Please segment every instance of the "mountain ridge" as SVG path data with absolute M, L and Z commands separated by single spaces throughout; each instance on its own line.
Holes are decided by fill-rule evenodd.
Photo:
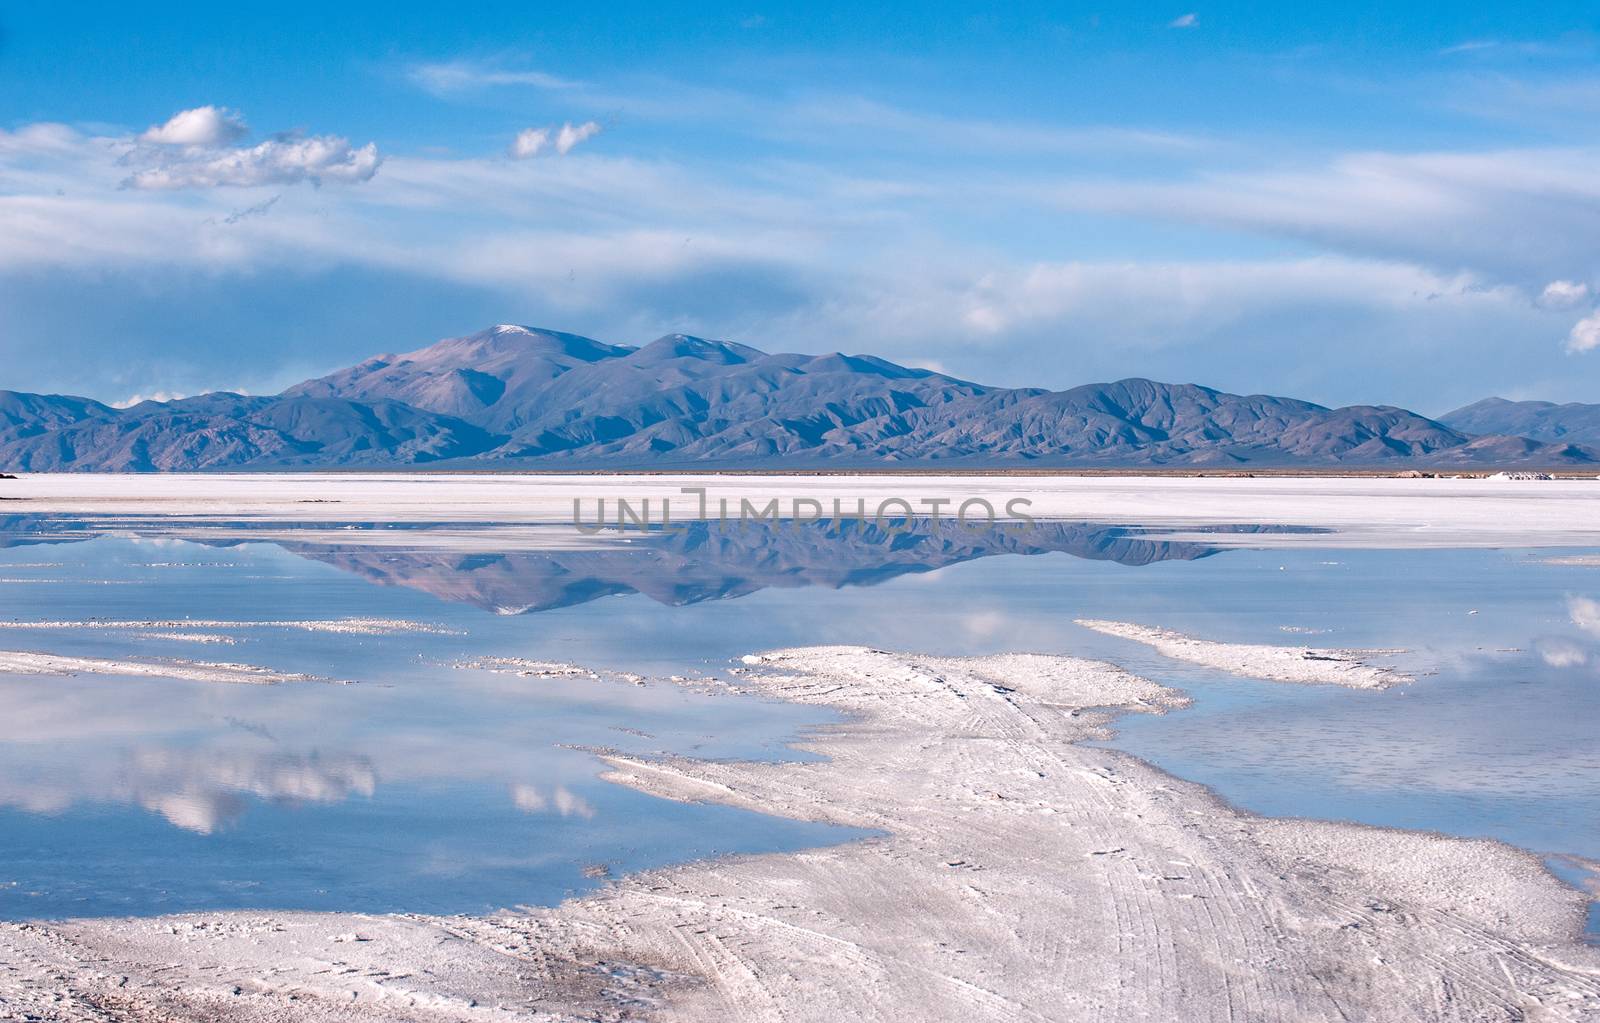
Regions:
M 1454 428 L 1470 432 L 1511 433 L 1540 441 L 1585 444 L 1600 444 L 1600 405 L 1575 402 L 1519 401 L 1490 397 L 1444 414 L 1439 420 Z
M 736 342 L 671 333 L 642 346 L 615 345 L 567 332 L 502 324 L 403 353 L 378 355 L 267 397 L 215 393 L 118 409 L 86 398 L 0 391 L 0 468 L 16 471 L 167 471 L 397 467 L 598 469 L 962 467 L 967 468 L 1225 466 L 1579 467 L 1600 463 L 1600 452 L 1562 438 L 1544 439 L 1467 429 L 1390 405 L 1328 407 L 1299 399 L 1134 378 L 1057 390 L 989 386 L 867 355 L 770 353 Z

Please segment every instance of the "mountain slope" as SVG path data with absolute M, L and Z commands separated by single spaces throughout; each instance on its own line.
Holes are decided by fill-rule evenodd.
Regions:
M 117 410 L 87 398 L 59 395 L 43 395 L 12 391 L 0 391 L 0 443 L 18 440 L 89 420 L 108 418 L 117 415 Z
M 1585 444 L 1600 444 L 1600 404 L 1569 403 L 1562 404 L 1540 401 L 1511 401 L 1499 398 L 1489 398 L 1447 413 L 1440 420 L 1463 432 L 1514 435 L 1539 441 Z
M 973 415 L 963 409 L 942 417 L 925 442 L 920 428 L 898 447 L 902 457 L 931 457 L 938 451 L 968 455 L 997 455 L 1015 459 L 1144 464 L 1270 463 L 1293 464 L 1373 463 L 1434 454 L 1462 447 L 1469 438 L 1402 409 L 1362 406 L 1332 410 L 1300 400 L 1260 395 L 1239 396 L 1196 385 L 1171 385 L 1137 378 L 1107 384 L 1087 385 L 1061 392 L 1032 394 Z
M 284 392 L 287 397 L 340 398 L 361 401 L 384 399 L 402 402 L 424 410 L 471 421 L 493 431 L 511 431 L 523 424 L 526 410 L 537 403 L 540 395 L 556 378 L 577 367 L 630 354 L 634 349 L 608 345 L 581 336 L 512 325 L 499 325 L 473 335 L 446 340 L 404 355 L 381 355 L 325 377 L 306 381 Z
M 910 369 L 880 360 L 842 356 L 769 355 L 744 346 L 671 334 L 619 359 L 586 366 L 551 383 L 540 404 L 497 456 L 507 458 L 552 457 L 608 461 L 670 458 L 683 461 L 760 459 L 801 454 L 833 454 L 844 432 L 917 410 L 957 403 L 987 392 L 981 387 L 923 370 Z
M 90 417 L 56 428 L 0 443 L 0 464 L 23 471 L 162 471 L 339 466 L 385 466 L 473 456 L 494 447 L 500 439 L 470 424 L 387 400 L 363 403 L 339 399 L 258 397 L 219 393 L 164 403 L 146 402 L 112 415 Z
M 82 398 L 0 392 L 0 469 L 159 471 L 435 464 L 448 467 L 593 469 L 957 466 L 1117 466 L 1586 465 L 1600 460 L 1600 453 L 1571 443 L 1485 435 L 1383 405 L 1331 409 L 1293 398 L 1233 394 L 1201 386 L 1131 379 L 1059 391 L 990 387 L 868 356 L 769 354 L 743 344 L 672 334 L 637 349 L 554 331 L 503 325 L 399 355 L 379 356 L 272 396 L 213 394 L 119 410 Z

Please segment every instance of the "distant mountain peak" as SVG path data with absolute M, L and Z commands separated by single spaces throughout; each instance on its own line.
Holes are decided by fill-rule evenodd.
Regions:
M 405 355 L 406 359 L 451 358 L 456 354 L 484 347 L 517 351 L 533 348 L 571 353 L 603 353 L 614 354 L 633 350 L 620 346 L 609 345 L 584 336 L 560 331 L 514 324 L 500 324 L 474 333 L 440 340 Z
M 749 362 L 766 357 L 766 353 L 752 347 L 733 342 L 713 340 L 682 333 L 674 333 L 660 337 L 638 349 L 631 357 L 634 362 L 642 364 L 659 362 L 671 359 L 695 359 L 728 365 Z

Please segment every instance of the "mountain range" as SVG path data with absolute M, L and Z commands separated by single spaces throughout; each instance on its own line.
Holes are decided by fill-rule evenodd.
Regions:
M 431 467 L 493 469 L 852 468 L 1247 467 L 1251 466 L 1580 467 L 1600 463 L 1600 407 L 1488 400 L 1435 420 L 1392 406 L 1325 407 L 1293 398 L 1231 394 L 1203 386 L 1130 379 L 1057 391 L 987 386 L 869 356 L 770 354 L 742 344 L 671 334 L 636 349 L 551 330 L 504 325 L 402 354 L 381 355 L 266 397 L 219 392 L 119 409 L 84 397 L 0 391 L 0 469 L 15 471 L 160 471 Z

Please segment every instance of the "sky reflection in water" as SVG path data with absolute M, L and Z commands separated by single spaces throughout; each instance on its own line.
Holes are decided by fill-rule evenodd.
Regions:
M 359 685 L 234 686 L 146 679 L 0 677 L 0 916 L 144 913 L 223 907 L 462 911 L 555 900 L 598 883 L 599 866 L 617 872 L 720 852 L 793 848 L 849 838 L 854 832 L 654 799 L 597 780 L 595 760 L 574 746 L 726 756 L 790 756 L 782 741 L 820 718 L 814 711 L 657 685 L 493 674 L 454 666 L 480 656 L 521 657 L 661 675 L 718 675 L 743 652 L 784 645 L 851 643 L 952 653 L 1029 649 L 1103 656 L 1198 697 L 1189 711 L 1125 719 L 1114 745 L 1202 783 L 1247 809 L 1498 837 L 1540 851 L 1600 858 L 1600 615 L 1582 601 L 1600 595 L 1600 567 L 1546 564 L 1547 551 L 1225 551 L 1098 525 L 1052 524 L 1023 535 L 957 537 L 922 528 L 891 536 L 863 528 L 735 537 L 712 531 L 606 551 L 470 555 L 320 542 L 207 544 L 119 535 L 40 545 L 39 524 L 13 520 L 0 536 L 4 617 L 29 620 L 405 618 L 444 626 L 451 633 L 355 636 L 278 629 L 234 631 L 235 645 L 188 643 L 111 629 L 5 630 L 0 647 L 97 656 L 170 656 L 247 662 L 353 680 Z M 1427 674 L 1414 685 L 1380 693 L 1258 683 L 1172 663 L 1139 646 L 1072 626 L 1083 615 L 1154 623 L 1220 640 L 1409 648 L 1404 663 Z

